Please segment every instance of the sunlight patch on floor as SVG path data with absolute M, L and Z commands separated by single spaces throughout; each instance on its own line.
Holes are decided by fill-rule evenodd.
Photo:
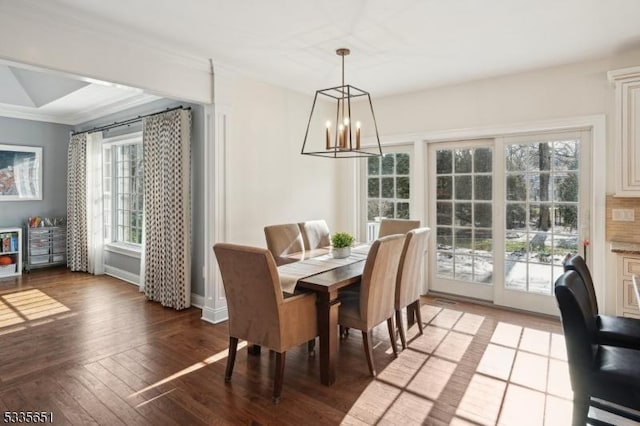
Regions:
M 128 396 L 132 398 L 142 394 L 147 391 L 172 381 L 180 377 L 184 376 L 223 359 L 227 358 L 228 354 L 228 348 L 201 361 L 183 369 L 134 393 Z M 237 346 L 237 351 L 247 346 L 247 341 L 240 341 Z
M 522 327 L 502 322 L 499 322 L 489 342 L 505 346 L 515 348 L 517 348 L 520 340 L 520 335 L 522 331 Z
M 473 338 L 472 336 L 456 332 L 450 332 L 436 350 L 434 354 L 437 356 L 458 362 L 462 359 Z
M 537 390 L 544 392 L 546 390 L 547 374 L 548 358 L 538 355 L 522 351 L 518 351 L 515 359 L 512 373 L 510 377 L 511 382 Z
M 408 385 L 407 389 L 419 395 L 434 401 L 438 398 L 449 381 L 456 367 L 455 363 L 435 357 L 431 357 L 417 373 L 413 380 Z
M 417 325 L 412 327 L 413 337 L 408 342 L 408 347 L 375 378 L 352 407 L 342 424 L 423 424 L 445 392 L 467 385 L 459 402 L 443 401 L 446 407 L 457 403 L 450 425 L 558 425 L 571 423 L 573 394 L 571 390 L 564 338 L 559 334 L 498 321 L 488 343 L 483 348 L 476 343 L 473 349 L 477 357 L 479 348 L 483 353 L 469 382 L 457 375 L 453 383 L 454 374 L 473 343 L 486 318 L 480 315 L 465 313 L 451 309 L 424 305 L 421 310 L 423 318 L 430 317 L 426 322 L 423 335 L 416 334 Z M 440 406 L 439 410 L 449 410 Z
M 545 397 L 544 393 L 513 384 L 508 384 L 502 408 L 499 419 L 499 424 L 504 425 L 532 426 L 537 425 L 543 425 L 545 406 Z M 562 423 L 554 423 L 557 425 Z
M 489 426 L 497 423 L 497 421 L 506 387 L 506 382 L 488 377 L 475 373 L 456 411 L 456 415 L 480 424 Z
M 8 327 L 25 322 L 52 317 L 52 316 L 70 311 L 69 308 L 41 291 L 36 289 L 23 291 L 2 295 L 0 297 L 0 328 Z M 49 322 L 49 321 L 28 324 L 31 326 Z
M 486 349 L 480 362 L 477 368 L 478 372 L 489 376 L 504 380 L 508 380 L 510 375 L 515 355 L 515 349 L 503 347 L 498 345 L 489 344 Z

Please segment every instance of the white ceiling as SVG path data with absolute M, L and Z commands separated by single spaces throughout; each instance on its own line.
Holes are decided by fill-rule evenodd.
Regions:
M 48 0 L 45 5 L 90 28 L 106 29 L 134 40 L 214 61 L 253 77 L 308 94 L 340 83 L 340 58 L 334 54 L 337 47 L 349 47 L 353 53 L 346 58 L 346 82 L 371 92 L 373 97 L 407 92 L 454 83 L 609 56 L 616 52 L 640 46 L 640 0 L 432 0 L 181 0 Z
M 74 125 L 92 120 L 110 113 L 119 111 L 159 99 L 156 95 L 145 94 L 142 90 L 88 79 L 78 79 L 63 75 L 41 72 L 14 64 L 0 61 L 0 116 L 26 119 Z

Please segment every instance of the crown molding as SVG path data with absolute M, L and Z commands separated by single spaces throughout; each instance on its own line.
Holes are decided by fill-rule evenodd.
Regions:
M 139 93 L 120 101 L 97 103 L 88 110 L 81 113 L 71 114 L 55 114 L 36 111 L 31 108 L 18 106 L 11 106 L 4 104 L 0 104 L 0 117 L 4 117 L 37 121 L 75 126 L 90 121 L 118 112 L 143 105 L 157 100 L 162 98 L 156 96 Z
M 75 125 L 64 117 L 62 117 L 55 115 L 22 110 L 20 107 L 15 107 L 4 105 L 0 105 L 0 118 L 11 118 L 52 123 L 68 125 Z
M 107 102 L 95 105 L 89 110 L 67 116 L 66 119 L 69 120 L 71 125 L 77 125 L 103 117 L 113 113 L 117 113 L 128 109 L 136 107 L 161 99 L 162 98 L 156 96 L 142 93 L 140 93 L 117 102 Z

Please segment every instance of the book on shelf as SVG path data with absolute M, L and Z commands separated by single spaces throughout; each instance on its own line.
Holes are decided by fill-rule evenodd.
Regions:
M 2 241 L 2 252 L 10 252 L 15 250 L 11 250 L 11 235 L 9 234 L 3 234 Z

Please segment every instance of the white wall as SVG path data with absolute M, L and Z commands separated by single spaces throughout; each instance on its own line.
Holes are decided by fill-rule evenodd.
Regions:
M 28 1 L 12 2 L 0 2 L 0 55 L 1 59 L 35 67 L 135 87 L 160 96 L 200 103 L 211 103 L 211 91 L 210 67 L 207 59 L 190 57 L 180 52 L 172 51 L 152 40 L 130 33 L 125 28 L 113 26 L 104 21 L 101 25 L 93 24 L 89 30 L 82 16 L 72 17 L 59 10 L 59 6 L 49 4 L 45 2 L 32 2 Z
M 608 59 L 549 68 L 536 71 L 471 82 L 408 94 L 375 99 L 374 106 L 382 141 L 421 140 L 420 135 L 441 131 L 445 132 L 460 129 L 479 129 L 592 115 L 607 115 L 606 160 L 602 164 L 606 164 L 607 193 L 614 191 L 614 90 L 607 80 L 607 72 L 614 69 L 640 65 L 640 48 L 615 55 Z M 606 283 L 615 283 L 615 256 L 611 255 L 607 246 L 606 273 Z M 605 295 L 605 310 L 609 313 L 615 312 L 615 287 L 608 284 Z
M 227 147 L 227 210 L 227 241 L 266 247 L 263 229 L 264 225 L 294 222 L 322 218 L 328 221 L 330 229 L 345 228 L 350 212 L 339 211 L 337 202 L 340 185 L 349 185 L 348 181 L 341 180 L 339 160 L 300 155 L 305 130 L 313 99 L 311 95 L 306 96 L 278 87 L 243 77 L 235 77 L 231 97 L 231 117 L 229 143 Z

